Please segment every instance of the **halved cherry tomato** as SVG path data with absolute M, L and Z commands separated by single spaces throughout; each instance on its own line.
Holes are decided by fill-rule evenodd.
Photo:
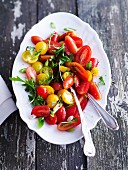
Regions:
M 65 49 L 64 50 L 65 52 L 68 56 L 72 54 L 71 53 L 67 47 L 65 43 Z
M 79 118 L 75 118 L 69 122 L 63 122 L 59 123 L 57 127 L 58 129 L 58 130 L 62 131 L 66 131 L 75 127 L 80 124 L 80 118 L 78 117 Z
M 41 69 L 42 69 L 43 65 L 41 62 L 38 61 L 34 63 L 33 62 L 32 66 L 35 70 L 37 74 L 39 74 Z
M 58 42 L 58 41 L 59 37 L 58 39 L 59 35 L 57 32 L 54 32 L 52 36 L 51 37 L 51 41 Z
M 52 58 L 53 57 L 55 56 L 53 55 L 41 55 L 39 58 L 40 61 L 43 62 Z
M 65 39 L 65 41 L 64 41 L 69 51 L 74 55 L 76 54 L 78 49 L 74 41 L 70 36 L 66 36 Z
M 36 90 L 38 96 L 40 96 L 44 99 L 46 99 L 48 95 L 48 92 L 46 88 L 41 86 L 38 86 Z
M 28 67 L 27 67 L 26 71 L 26 75 L 28 80 L 33 79 L 36 83 L 36 78 L 37 74 L 34 68 L 30 66 Z
M 87 93 L 89 88 L 90 82 L 86 81 L 82 81 L 78 87 L 76 89 L 78 94 L 86 94 Z
M 92 63 L 92 68 L 97 67 L 99 62 L 97 58 L 91 58 L 90 60 Z
M 70 76 L 66 77 L 66 78 L 63 82 L 63 86 L 65 90 L 66 88 L 66 90 L 71 87 L 74 83 L 74 77 L 73 76 Z
M 37 43 L 43 41 L 43 39 L 41 37 L 37 36 L 32 36 L 31 39 L 32 43 L 36 45 Z
M 55 113 L 53 118 L 50 114 L 49 116 L 45 118 L 45 120 L 48 124 L 53 125 L 57 123 L 57 117 Z
M 79 86 L 80 82 L 79 78 L 76 74 L 74 77 L 74 83 L 76 88 Z
M 81 38 L 76 36 L 71 36 L 70 34 L 70 37 L 74 40 L 77 47 L 79 48 L 83 46 L 83 42 Z
M 63 89 L 62 83 L 58 82 L 56 82 L 52 83 L 52 85 L 53 89 L 57 91 Z
M 101 100 L 102 96 L 101 98 L 101 93 L 98 87 L 95 82 L 91 82 L 89 88 L 89 93 L 97 100 Z
M 63 90 L 58 91 L 58 96 L 60 97 L 61 96 L 63 101 L 67 104 L 74 104 L 74 98 L 72 94 L 72 93 L 65 89 L 61 89 Z
M 58 42 L 50 41 L 50 44 L 48 50 L 49 55 L 50 54 L 54 54 L 53 50 L 56 50 L 57 48 L 62 46 L 62 43 Z
M 78 97 L 82 110 L 84 110 L 87 104 L 88 100 L 88 98 L 84 95 L 78 95 Z
M 89 63 L 91 56 L 92 52 L 90 46 L 86 45 L 80 48 L 80 49 L 76 54 L 75 61 L 82 65 L 83 66 L 85 66 L 88 61 Z
M 31 114 L 35 115 L 37 117 L 46 117 L 50 115 L 50 108 L 49 107 L 45 105 L 46 106 L 42 105 L 40 106 L 35 106 L 32 110 Z
M 75 62 L 68 62 L 66 63 L 65 63 L 68 68 L 69 66 L 71 70 L 77 75 L 78 75 L 78 78 L 79 76 L 82 80 L 91 81 L 92 79 L 92 75 L 90 71 L 84 69 L 79 63 Z
M 55 113 L 57 117 L 57 123 L 59 123 L 65 121 L 66 117 L 66 111 L 64 106 L 62 106 L 62 107 L 58 109 L 56 113 Z

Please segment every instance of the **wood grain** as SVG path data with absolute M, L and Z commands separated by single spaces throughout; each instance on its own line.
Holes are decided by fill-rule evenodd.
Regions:
M 104 48 L 106 52 L 110 62 L 112 73 L 112 79 L 113 83 L 111 86 L 108 97 L 108 102 L 107 109 L 113 116 L 117 118 L 120 128 L 118 132 L 113 132 L 109 130 L 100 122 L 98 126 L 93 130 L 93 139 L 94 139 L 97 152 L 95 158 L 88 158 L 87 166 L 89 170 L 106 170 L 110 169 L 115 170 L 115 169 L 122 170 L 126 170 L 128 167 L 128 160 L 127 158 L 128 152 L 127 148 L 128 144 L 128 129 L 127 131 L 128 123 L 128 114 L 127 116 L 128 107 L 127 103 L 128 99 L 128 86 L 127 82 L 128 78 L 128 36 L 127 37 L 128 31 L 128 0 L 120 1 L 116 1 L 118 0 L 112 1 L 101 0 L 93 1 L 95 0 L 87 1 L 78 0 L 78 13 L 79 17 L 90 24 L 98 33 L 100 37 L 103 42 Z
M 36 23 L 37 19 L 36 12 L 36 1 L 34 0 L 25 1 L 25 0 L 21 1 L 17 0 L 13 1 L 8 0 L 4 1 L 0 1 L 0 12 L 1 10 L 0 19 L 0 42 L 1 40 L 0 47 L 0 74 L 2 75 L 11 91 L 12 91 L 11 84 L 11 83 L 8 78 L 11 76 L 11 72 L 13 63 L 17 53 L 19 49 L 20 44 L 27 30 L 31 28 L 32 25 Z M 31 169 L 31 170 L 35 169 L 35 136 L 34 132 L 30 131 L 23 121 L 22 122 L 18 111 L 17 111 L 12 115 L 1 125 L 0 130 L 0 169 L 3 170 L 18 170 L 22 169 L 27 170 Z

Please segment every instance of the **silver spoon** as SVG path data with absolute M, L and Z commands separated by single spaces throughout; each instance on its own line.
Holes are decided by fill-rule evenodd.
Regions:
M 79 111 L 81 122 L 81 124 L 83 135 L 85 139 L 84 150 L 84 154 L 87 156 L 91 156 L 89 157 L 94 156 L 95 156 L 95 151 L 96 153 L 95 149 L 92 139 L 90 129 L 88 129 L 88 126 L 87 126 L 85 118 L 82 110 L 78 99 L 75 91 L 71 86 L 70 89 L 72 93 L 73 93 L 76 104 Z M 59 70 L 61 79 L 63 82 L 63 80 L 60 69 L 60 62 L 59 65 Z
M 105 125 L 112 130 L 118 130 L 119 128 L 119 126 L 115 118 L 111 115 L 103 108 L 95 101 L 97 100 L 93 100 L 95 99 L 89 94 L 87 95 L 90 101 L 94 107 L 101 117 Z

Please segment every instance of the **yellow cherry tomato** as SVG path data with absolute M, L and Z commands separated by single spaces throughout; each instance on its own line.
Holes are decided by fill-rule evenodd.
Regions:
M 92 74 L 89 70 L 85 70 L 88 72 L 88 81 L 91 81 L 92 79 Z
M 60 71 L 62 72 L 66 72 L 70 71 L 70 68 L 64 66 L 60 66 Z
M 46 80 L 47 82 L 48 76 L 44 73 L 40 73 L 42 74 L 38 74 L 37 77 L 37 83 L 41 85 L 46 85 L 47 84 Z
M 39 52 L 40 52 L 41 55 L 47 54 L 46 53 L 48 49 L 48 44 L 42 41 L 40 42 L 38 42 L 35 46 L 36 51 Z
M 54 94 L 54 89 L 50 86 L 45 86 L 41 85 L 41 87 L 45 87 L 47 90 L 49 95 L 50 94 Z
M 70 75 L 72 75 L 72 73 L 70 72 L 65 72 L 62 76 L 64 80 Z
M 41 69 L 42 69 L 43 65 L 41 62 L 38 61 L 34 63 L 33 62 L 32 66 L 35 70 L 37 74 L 39 74 Z
M 64 91 L 63 91 L 62 95 L 62 99 L 65 103 L 69 104 L 73 104 L 75 101 L 74 102 L 74 98 L 72 94 L 72 93 L 67 90 L 66 90 Z
M 46 100 L 47 104 L 50 108 L 54 108 L 57 103 L 59 99 L 57 95 L 53 94 L 50 94 L 47 98 Z
M 35 54 L 37 53 L 31 53 L 30 50 L 27 50 L 23 52 L 22 55 L 22 59 L 26 62 L 30 64 L 35 63 L 38 59 L 38 55 Z
M 97 67 L 94 67 L 94 69 L 93 67 L 91 71 L 92 75 L 93 76 L 97 76 L 99 73 L 99 71 Z

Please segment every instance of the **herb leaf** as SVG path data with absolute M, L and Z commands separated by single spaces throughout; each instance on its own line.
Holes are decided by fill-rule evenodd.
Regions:
M 50 26 L 54 29 L 56 29 L 56 27 L 54 23 L 52 22 L 51 21 Z
M 38 120 L 38 128 L 41 128 L 44 124 L 44 117 L 39 117 Z
M 92 61 L 91 61 L 86 64 L 86 68 L 87 70 L 91 70 L 92 68 Z
M 71 62 L 72 60 L 72 59 L 65 55 L 66 56 L 62 56 L 60 59 L 60 64 L 62 64 L 62 65 L 66 62 Z
M 26 68 L 23 68 L 18 71 L 21 73 L 26 73 Z
M 24 80 L 23 80 L 18 76 L 16 77 L 9 77 L 9 80 L 14 81 L 24 82 Z
M 100 80 L 100 84 L 105 85 L 105 82 L 102 76 L 100 76 L 99 79 Z
M 65 31 L 76 31 L 76 29 L 72 28 L 64 28 Z
M 76 129 L 72 128 L 68 130 L 66 131 L 68 132 L 74 132 L 75 130 Z

